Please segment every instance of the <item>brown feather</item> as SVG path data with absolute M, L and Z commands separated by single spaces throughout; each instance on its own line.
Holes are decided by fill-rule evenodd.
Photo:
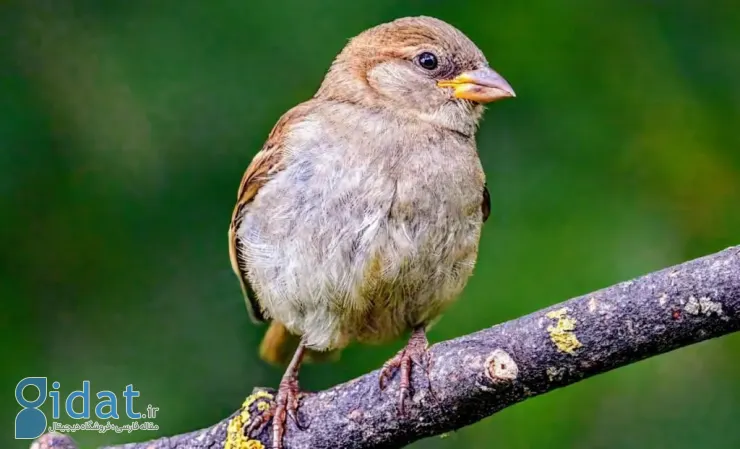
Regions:
M 233 211 L 228 233 L 230 259 L 233 270 L 239 279 L 251 318 L 256 323 L 266 321 L 257 293 L 251 287 L 245 265 L 241 263 L 243 256 L 236 231 L 239 226 L 243 211 L 256 196 L 260 188 L 268 182 L 274 174 L 283 169 L 284 157 L 284 149 L 283 142 L 288 128 L 303 117 L 313 108 L 310 101 L 295 107 L 283 115 L 272 129 L 261 151 L 257 153 L 243 175 L 237 194 L 237 203 Z

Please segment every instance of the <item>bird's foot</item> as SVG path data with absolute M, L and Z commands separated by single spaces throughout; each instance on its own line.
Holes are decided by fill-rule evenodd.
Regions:
M 392 377 L 396 370 L 400 370 L 399 409 L 401 414 L 405 414 L 405 402 L 409 397 L 411 382 L 412 367 L 415 365 L 421 368 L 433 394 L 429 380 L 429 370 L 431 366 L 431 354 L 427 351 L 428 341 L 423 328 L 417 328 L 413 332 L 405 348 L 400 351 L 383 365 L 379 378 L 379 384 L 381 391 L 385 388 L 388 382 Z
M 276 395 L 268 408 L 251 422 L 246 434 L 255 439 L 262 431 L 270 420 L 272 421 L 272 449 L 283 449 L 283 438 L 286 429 L 287 417 L 291 417 L 299 431 L 308 428 L 299 421 L 297 412 L 300 400 L 305 393 L 300 391 L 298 379 L 298 370 L 304 355 L 305 347 L 301 344 L 298 348 L 281 381 Z
M 275 406 L 272 421 L 273 442 L 272 443 L 273 449 L 283 449 L 282 439 L 285 432 L 287 417 L 291 418 L 300 430 L 307 428 L 298 420 L 297 412 L 301 395 L 298 382 L 297 376 L 289 376 L 281 381 L 275 400 Z
M 285 379 L 281 382 L 275 397 L 270 403 L 270 407 L 266 409 L 260 414 L 254 417 L 247 430 L 246 434 L 251 438 L 257 439 L 267 425 L 271 420 L 272 428 L 272 449 L 283 449 L 283 444 L 282 439 L 286 431 L 287 418 L 290 417 L 294 422 L 299 430 L 304 430 L 308 427 L 299 420 L 297 412 L 300 400 L 306 393 L 300 391 L 297 378 L 294 377 Z

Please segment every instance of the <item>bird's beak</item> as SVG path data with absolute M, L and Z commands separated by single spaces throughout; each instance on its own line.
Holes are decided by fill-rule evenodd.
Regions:
M 454 96 L 457 98 L 465 99 L 480 103 L 487 103 L 510 97 L 515 97 L 515 93 L 513 89 L 505 79 L 492 69 L 488 67 L 465 72 L 452 79 L 440 81 L 436 84 L 440 87 L 449 87 L 454 89 Z

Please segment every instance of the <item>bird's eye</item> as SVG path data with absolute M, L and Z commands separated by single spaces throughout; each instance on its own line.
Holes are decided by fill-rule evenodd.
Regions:
M 432 70 L 436 69 L 438 65 L 438 61 L 436 56 L 429 52 L 425 52 L 420 54 L 417 58 L 419 65 L 423 68 L 427 70 Z

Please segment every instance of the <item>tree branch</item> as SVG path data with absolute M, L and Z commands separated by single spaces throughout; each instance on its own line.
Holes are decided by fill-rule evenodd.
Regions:
M 430 349 L 433 361 L 430 373 L 432 394 L 421 376 L 414 378 L 413 399 L 404 416 L 397 413 L 398 382 L 394 379 L 383 393 L 378 388 L 378 370 L 328 390 L 307 396 L 301 402 L 299 417 L 309 428 L 301 432 L 289 418 L 285 441 L 286 448 L 336 448 L 359 449 L 400 447 L 416 440 L 466 426 L 520 401 L 579 381 L 585 378 L 685 346 L 740 330 L 740 245 L 720 252 L 582 296 L 476 333 L 433 345 Z M 255 390 L 238 412 L 211 427 L 186 434 L 140 443 L 112 446 L 107 449 L 166 449 L 232 447 L 249 449 L 262 447 L 256 440 L 246 440 L 241 429 L 267 402 L 268 390 Z M 55 448 L 75 449 L 74 443 L 67 436 L 48 434 L 36 441 L 32 449 Z M 270 447 L 269 425 L 260 436 L 260 443 Z M 49 446 L 54 441 L 67 446 Z

